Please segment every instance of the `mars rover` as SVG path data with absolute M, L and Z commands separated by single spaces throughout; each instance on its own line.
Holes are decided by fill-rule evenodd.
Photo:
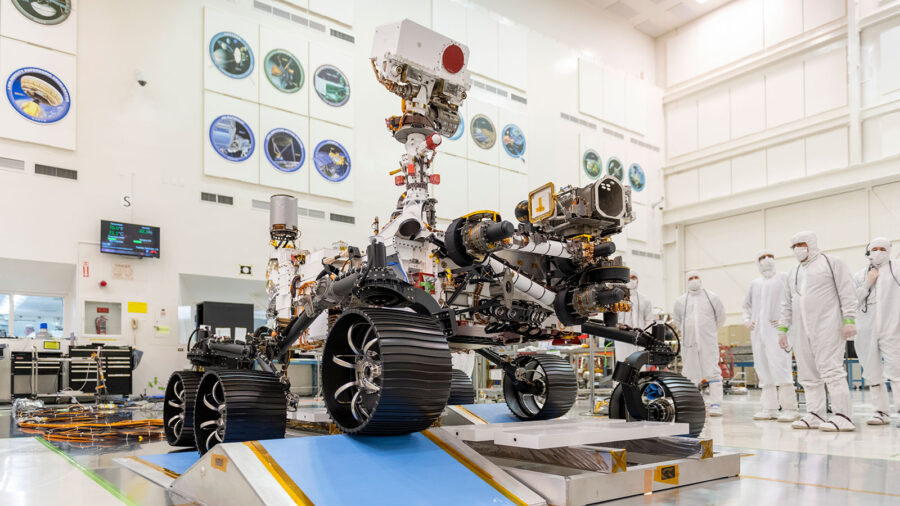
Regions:
M 286 371 L 290 349 L 300 340 L 309 343 L 312 325 L 325 326 L 320 373 L 325 405 L 335 425 L 344 433 L 372 435 L 407 434 L 433 425 L 449 402 L 472 402 L 471 382 L 451 369 L 451 350 L 472 349 L 503 370 L 503 393 L 510 411 L 522 420 L 552 419 L 566 414 L 576 399 L 576 377 L 570 364 L 559 356 L 544 354 L 522 355 L 510 360 L 495 352 L 492 347 L 588 333 L 599 337 L 636 344 L 642 349 L 618 364 L 613 377 L 619 382 L 610 405 L 612 418 L 689 422 L 691 435 L 699 434 L 706 414 L 701 395 L 687 379 L 669 372 L 639 372 L 645 364 L 665 366 L 677 355 L 665 342 L 671 330 L 662 323 L 638 330 L 617 325 L 617 313 L 629 310 L 628 271 L 610 238 L 633 220 L 630 189 L 609 175 L 581 188 L 548 184 L 533 191 L 515 209 L 515 224 L 492 211 L 478 211 L 455 219 L 442 231 L 438 226 L 429 186 L 441 182 L 431 169 L 442 137 L 454 134 L 460 121 L 458 110 L 469 90 L 468 48 L 408 20 L 377 28 L 371 60 L 375 76 L 388 90 L 402 98 L 402 114 L 387 119 L 387 127 L 404 148 L 394 180 L 404 190 L 389 221 L 373 235 L 364 251 L 350 246 L 336 255 L 300 251 L 296 199 L 276 194 L 270 201 L 270 235 L 274 246 L 267 269 L 270 324 L 241 340 L 214 335 L 202 327 L 187 354 L 194 368 L 173 373 L 166 390 L 164 420 L 169 444 L 208 450 L 217 443 L 283 437 L 290 398 Z

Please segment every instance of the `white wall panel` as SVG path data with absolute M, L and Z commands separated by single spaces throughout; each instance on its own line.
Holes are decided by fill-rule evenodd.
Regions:
M 591 61 L 579 58 L 578 63 L 578 72 L 579 108 L 580 112 L 599 118 L 603 118 L 603 111 L 602 107 L 603 99 L 603 67 L 600 65 Z
M 527 200 L 529 189 L 527 175 L 508 171 L 501 169 L 499 172 L 499 204 L 496 211 L 500 213 L 503 218 L 509 221 L 515 222 L 514 210 L 516 205 L 523 200 Z M 475 210 L 474 208 L 466 212 L 471 212 Z
M 635 202 L 633 205 L 633 212 L 636 219 L 624 229 L 629 243 L 632 241 L 639 241 L 643 243 L 647 243 L 650 235 L 650 213 L 647 205 Z
M 699 197 L 698 178 L 698 171 L 695 169 L 667 176 L 665 181 L 666 187 L 666 205 L 673 208 L 697 202 Z
M 312 73 L 310 68 L 308 55 L 309 51 L 307 40 L 299 36 L 294 32 L 267 25 L 261 25 L 259 31 L 259 42 L 260 53 L 258 57 L 258 63 L 261 68 L 260 74 L 259 103 L 305 115 L 308 113 L 309 93 L 312 83 Z M 277 63 L 266 61 L 268 54 L 274 50 L 283 50 L 291 53 L 300 65 L 303 75 L 302 84 L 299 90 L 292 92 L 282 91 L 269 81 L 266 67 Z M 276 75 L 276 82 L 281 82 Z
M 810 116 L 822 112 L 847 105 L 847 83 L 846 60 L 846 49 L 842 48 L 822 54 L 809 56 L 804 63 L 805 71 L 805 93 L 806 115 Z
M 470 159 L 497 166 L 499 162 L 499 153 L 501 141 L 500 136 L 500 131 L 504 125 L 499 124 L 498 109 L 496 105 L 477 99 L 469 98 L 466 103 L 469 115 L 464 136 L 466 138 L 468 155 Z M 488 118 L 493 125 L 495 141 L 487 150 L 478 146 L 473 139 L 473 118 L 479 115 L 482 115 Z
M 314 12 L 348 25 L 352 26 L 354 23 L 354 0 L 309 0 L 309 9 Z
M 448 155 L 439 157 L 439 172 L 442 176 L 440 184 L 431 186 L 434 197 L 438 200 L 436 211 L 438 217 L 451 220 L 470 212 L 466 195 L 468 195 L 468 179 L 467 162 L 464 158 Z
M 764 48 L 764 14 L 763 10 L 764 4 L 763 0 L 739 0 L 730 4 L 727 9 L 718 9 L 728 12 L 727 27 L 728 31 L 721 40 L 729 40 L 730 51 L 727 59 L 724 63 L 734 61 L 761 50 Z
M 778 256 L 790 255 L 790 238 L 796 233 L 803 230 L 810 230 L 817 233 L 820 248 L 830 250 L 868 243 L 866 227 L 859 225 L 867 222 L 866 216 L 867 212 L 865 189 L 774 208 L 766 210 L 766 246 L 775 251 Z
M 705 200 L 723 196 L 731 193 L 731 160 L 725 160 L 720 162 L 699 168 L 699 200 Z
M 603 76 L 603 86 L 602 90 L 603 100 L 603 119 L 614 124 L 624 126 L 625 122 L 625 74 L 618 70 L 604 65 Z
M 887 94 L 900 89 L 900 60 L 896 51 L 900 48 L 900 26 L 895 26 L 883 31 L 880 35 L 879 39 L 880 65 L 877 71 L 879 79 L 879 91 L 881 95 Z
M 765 0 L 764 4 L 765 26 L 765 45 L 768 47 L 800 34 L 803 30 L 803 0 Z
M 305 193 L 309 192 L 309 170 L 314 165 L 309 150 L 309 121 L 307 117 L 294 114 L 281 110 L 265 106 L 260 106 L 259 117 L 259 130 L 257 138 L 257 149 L 259 149 L 259 184 Z M 285 167 L 283 161 L 298 161 L 299 154 L 294 151 L 294 146 L 289 147 L 273 145 L 272 151 L 266 143 L 266 136 L 274 129 L 288 129 L 299 138 L 302 144 L 302 165 L 298 168 L 289 172 L 290 167 Z
M 767 181 L 769 185 L 788 180 L 799 178 L 805 176 L 805 151 L 803 139 L 771 147 L 766 150 L 767 154 Z
M 443 34 L 450 38 L 462 43 L 468 45 L 467 30 L 467 8 L 462 3 L 439 0 L 431 1 L 433 29 L 439 33 Z
M 764 238 L 764 223 L 762 211 L 753 212 L 686 226 L 685 231 L 685 270 L 692 270 L 746 262 L 762 246 Z
M 625 127 L 633 131 L 643 134 L 647 132 L 647 114 L 648 86 L 646 82 L 634 76 L 628 75 L 625 80 Z
M 469 70 L 486 76 L 490 78 L 499 80 L 498 69 L 498 48 L 499 24 L 491 12 L 472 6 L 466 9 L 466 16 L 468 45 L 470 49 L 470 61 L 468 66 Z
M 841 17 L 845 15 L 845 0 L 803 0 L 803 11 L 804 31 L 810 30 Z
M 896 241 L 900 236 L 900 182 L 873 187 L 870 197 L 870 236 L 875 237 L 884 236 Z M 900 244 L 896 244 L 894 249 L 895 253 L 900 248 Z
M 245 100 L 256 101 L 260 98 L 258 88 L 261 68 L 258 39 L 259 35 L 259 25 L 255 20 L 224 13 L 219 9 L 208 7 L 204 8 L 204 38 L 202 44 L 204 68 L 204 88 L 240 98 Z M 231 32 L 236 34 L 246 42 L 251 50 L 253 61 L 253 66 L 248 75 L 242 78 L 234 78 L 223 73 L 213 62 L 209 49 L 212 37 L 222 32 Z
M 734 193 L 740 192 L 761 187 L 766 185 L 766 153 L 764 149 L 736 157 L 732 159 L 732 189 Z
M 528 67 L 527 46 L 527 30 L 520 26 L 506 23 L 499 23 L 499 42 L 498 79 L 502 82 L 523 90 L 527 89 L 527 71 Z
M 69 15 L 65 20 L 57 24 L 38 24 L 25 17 L 16 7 L 13 2 L 0 2 L 0 35 L 58 50 L 75 54 L 77 45 L 78 12 L 80 1 L 69 2 L 71 9 Z M 43 6 L 42 2 L 22 2 L 34 6 L 39 10 L 48 8 Z
M 204 95 L 204 120 L 202 132 L 202 136 L 204 159 L 204 173 L 208 175 L 232 179 L 257 184 L 259 179 L 260 134 L 259 129 L 259 104 L 253 103 L 212 92 L 206 91 Z M 239 161 L 232 161 L 219 154 L 210 142 L 210 128 L 215 120 L 221 115 L 231 115 L 241 119 L 249 127 L 253 137 L 253 150 L 246 159 Z
M 666 135 L 667 141 L 666 145 L 669 158 L 696 150 L 698 146 L 698 129 L 697 104 L 695 100 L 689 99 L 684 101 L 669 104 L 666 108 Z
M 735 34 L 731 33 L 732 8 L 727 8 L 715 10 L 700 18 L 694 23 L 684 28 L 692 32 L 696 42 L 695 51 L 697 63 L 696 74 L 703 74 L 726 63 L 732 58 L 735 47 Z M 710 44 L 709 41 L 721 41 L 716 44 Z
M 530 155 L 528 149 L 530 141 L 533 147 L 536 140 L 530 136 L 531 129 L 528 120 L 527 108 L 518 104 L 512 103 L 507 107 L 499 108 L 497 127 L 498 131 L 499 157 L 499 165 L 503 168 L 522 173 L 527 173 L 528 169 L 527 161 Z M 513 157 L 509 153 L 517 153 L 515 144 L 509 152 L 505 146 L 505 142 L 504 129 L 509 125 L 515 125 L 521 130 L 525 137 L 525 151 L 518 157 Z
M 695 31 L 687 28 L 666 40 L 666 68 L 667 84 L 670 86 L 689 79 L 697 73 L 696 42 Z
M 731 89 L 731 135 L 733 139 L 763 130 L 765 126 L 765 86 L 763 76 L 758 76 L 735 83 Z
M 467 207 L 469 211 L 482 209 L 495 210 L 499 207 L 500 201 L 498 189 L 499 183 L 499 168 L 476 162 L 470 160 L 467 164 L 468 186 L 468 196 Z M 455 198 L 460 198 L 460 195 L 456 195 Z
M 804 115 L 804 96 L 803 67 L 802 62 L 796 61 L 787 65 L 781 66 L 766 73 L 765 79 L 766 87 L 766 123 L 769 128 L 801 119 Z
M 862 124 L 863 142 L 863 161 L 871 161 L 890 156 L 900 154 L 900 112 L 895 112 L 868 119 Z
M 359 85 L 354 78 L 353 55 L 338 48 L 341 46 L 331 46 L 320 43 L 311 43 L 309 47 L 310 61 L 309 83 L 312 87 L 309 92 L 309 115 L 312 117 L 347 126 L 354 125 L 354 110 L 356 93 Z M 347 101 L 342 106 L 333 106 L 323 100 L 315 90 L 316 79 L 315 72 L 324 65 L 330 65 L 335 67 L 343 73 L 349 84 L 350 89 Z
M 353 201 L 356 196 L 354 182 L 358 176 L 358 172 L 367 168 L 365 161 L 355 158 L 354 139 L 354 130 L 349 128 L 322 121 L 310 119 L 309 163 L 308 170 L 310 180 L 309 187 L 312 194 L 348 201 Z M 350 166 L 349 173 L 342 181 L 331 181 L 322 176 L 315 167 L 316 147 L 325 140 L 335 141 L 345 148 L 350 158 Z
M 728 88 L 721 88 L 711 93 L 698 98 L 698 147 L 702 148 L 728 141 L 730 133 L 730 92 Z
M 830 170 L 847 167 L 849 159 L 848 152 L 848 131 L 845 127 L 807 137 L 805 140 L 807 175 L 811 175 Z

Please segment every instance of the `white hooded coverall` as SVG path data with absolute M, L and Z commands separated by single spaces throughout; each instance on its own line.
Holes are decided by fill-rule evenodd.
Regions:
M 857 287 L 858 304 L 857 321 L 858 334 L 855 339 L 856 351 L 863 369 L 863 377 L 869 383 L 876 411 L 889 414 L 889 402 L 884 383 L 885 378 L 890 380 L 896 408 L 900 409 L 900 261 L 891 259 L 891 245 L 889 239 L 877 238 L 869 242 L 868 249 L 879 246 L 886 248 L 888 260 L 877 266 L 869 266 L 856 273 L 854 277 Z M 879 274 L 874 284 L 870 286 L 867 281 L 867 274 L 870 268 L 878 268 Z
M 792 237 L 792 244 L 808 243 L 808 257 L 788 273 L 786 288 L 782 305 L 779 331 L 787 333 L 790 328 L 792 345 L 797 364 L 799 381 L 804 388 L 808 412 L 825 419 L 826 413 L 826 386 L 830 396 L 832 411 L 836 414 L 851 416 L 850 394 L 843 362 L 846 347 L 842 332 L 843 324 L 855 324 L 857 304 L 856 289 L 848 268 L 842 260 L 820 253 L 815 233 L 801 232 Z
M 797 411 L 797 402 L 793 382 L 791 353 L 784 350 L 779 346 L 777 324 L 780 315 L 787 275 L 783 272 L 777 272 L 774 268 L 767 270 L 760 267 L 761 276 L 753 280 L 748 290 L 743 303 L 743 318 L 745 323 L 752 322 L 756 325 L 751 332 L 751 339 L 754 367 L 759 379 L 759 385 L 762 390 L 761 402 L 763 410 L 773 413 L 778 411 L 780 402 L 782 410 Z M 765 255 L 773 255 L 771 251 L 763 250 L 757 253 L 757 259 Z
M 654 322 L 652 304 L 649 298 L 638 292 L 636 288 L 630 290 L 630 299 L 632 306 L 631 312 L 620 313 L 620 318 L 618 322 L 633 328 L 643 329 Z M 634 352 L 642 349 L 632 344 L 621 342 L 615 342 L 615 353 L 616 361 L 623 361 Z M 636 276 L 636 272 L 631 269 L 631 273 Z
M 718 329 L 725 323 L 726 313 L 722 300 L 713 292 L 700 287 L 694 291 L 690 289 L 675 301 L 673 316 L 674 323 L 681 332 L 681 350 L 683 362 L 683 375 L 699 386 L 704 379 L 709 384 L 710 406 L 720 406 L 723 398 L 722 374 L 719 366 Z M 687 274 L 688 279 L 699 274 L 692 271 Z

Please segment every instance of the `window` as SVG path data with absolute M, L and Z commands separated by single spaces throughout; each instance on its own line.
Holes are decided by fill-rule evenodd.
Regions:
M 41 330 L 41 325 L 46 323 L 49 334 L 54 338 L 63 338 L 63 297 L 23 295 L 13 295 L 12 314 L 13 329 L 11 333 L 17 337 L 28 338 L 36 337 Z M 8 302 L 9 296 L 3 295 L 0 299 L 0 329 L 2 327 L 3 296 Z
M 9 334 L 10 312 L 10 299 L 8 295 L 0 294 L 0 337 L 7 337 Z

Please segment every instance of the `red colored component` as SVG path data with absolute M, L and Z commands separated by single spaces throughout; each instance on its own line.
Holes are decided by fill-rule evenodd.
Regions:
M 449 73 L 454 74 L 460 71 L 463 67 L 465 58 L 462 50 L 458 45 L 452 44 L 444 49 L 442 56 L 442 62 L 443 66 Z
M 415 174 L 415 170 L 416 168 L 414 164 L 410 163 L 407 167 L 407 171 L 409 175 L 413 175 Z
M 438 133 L 434 133 L 426 138 L 426 145 L 429 150 L 433 150 L 442 143 L 442 137 Z
M 436 185 L 440 184 L 440 175 L 438 174 L 433 174 L 431 175 L 430 176 L 430 183 Z
M 103 280 L 99 282 L 100 287 L 105 287 L 107 286 L 107 282 L 104 280 Z
M 397 186 L 401 186 L 406 184 L 406 177 L 402 175 L 399 175 L 395 176 L 395 185 Z

